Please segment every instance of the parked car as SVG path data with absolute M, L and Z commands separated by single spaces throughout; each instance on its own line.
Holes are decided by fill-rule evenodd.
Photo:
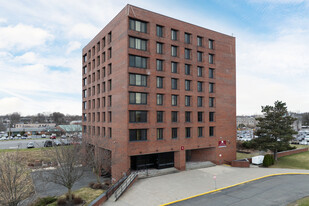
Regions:
M 34 148 L 35 147 L 33 142 L 28 142 L 27 146 L 28 150 L 30 148 Z
M 46 138 L 46 136 L 47 135 L 43 134 L 42 133 L 41 138 Z
M 61 139 L 61 143 L 64 145 L 70 145 L 73 143 L 68 139 Z
M 52 134 L 50 137 L 50 139 L 56 139 L 56 134 Z
M 56 140 L 53 141 L 53 144 L 56 146 L 61 146 L 62 144 L 62 142 L 56 139 Z
M 54 145 L 52 140 L 46 140 L 44 143 L 44 147 L 52 147 Z
M 21 135 L 19 134 L 16 135 L 17 138 L 21 138 Z

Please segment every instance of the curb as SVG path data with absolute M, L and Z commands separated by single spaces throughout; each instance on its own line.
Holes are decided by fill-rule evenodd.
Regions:
M 233 187 L 247 183 L 261 179 L 274 176 L 287 175 L 309 175 L 309 173 L 277 173 L 279 174 L 274 174 L 268 175 L 253 179 L 239 183 L 225 187 L 220 188 L 196 195 L 185 198 L 178 200 L 167 203 L 160 205 L 161 206 L 165 206 L 170 205 L 175 203 L 180 202 L 197 197 L 212 193 L 216 192 Z

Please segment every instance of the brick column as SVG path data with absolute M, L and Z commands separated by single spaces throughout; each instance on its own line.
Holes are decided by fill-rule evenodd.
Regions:
M 179 151 L 175 151 L 174 154 L 174 167 L 178 169 L 179 170 L 185 170 L 186 168 L 186 154 L 185 150 L 181 150 Z

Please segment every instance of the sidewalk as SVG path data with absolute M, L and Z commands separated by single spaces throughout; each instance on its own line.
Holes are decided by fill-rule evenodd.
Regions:
M 304 173 L 309 172 L 308 170 L 285 169 L 271 168 L 240 168 L 225 166 L 216 166 L 207 168 L 191 170 L 181 172 L 172 174 L 149 178 L 139 180 L 115 202 L 110 200 L 103 204 L 106 206 L 156 206 L 202 193 L 242 182 L 271 174 L 297 172 Z M 216 177 L 216 189 L 215 187 L 214 174 Z

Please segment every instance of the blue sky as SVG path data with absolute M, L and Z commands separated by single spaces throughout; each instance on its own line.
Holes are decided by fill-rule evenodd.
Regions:
M 20 111 L 23 115 L 58 111 L 67 114 L 81 114 L 81 50 L 127 3 L 220 32 L 236 37 L 237 73 L 237 115 L 260 114 L 261 105 L 273 104 L 275 100 L 281 100 L 287 102 L 288 108 L 294 112 L 309 112 L 309 57 L 309 0 L 194 0 L 190 1 L 180 0 L 159 0 L 155 1 L 137 0 L 128 1 L 122 0 L 53 0 L 47 1 L 39 0 L 11 1 L 1 1 L 0 18 L 0 115 Z

